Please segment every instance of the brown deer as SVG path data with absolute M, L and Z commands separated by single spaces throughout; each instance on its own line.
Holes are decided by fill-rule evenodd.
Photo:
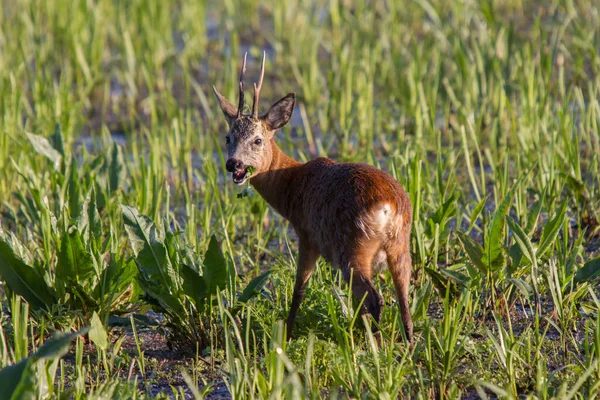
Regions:
M 254 96 L 251 114 L 244 113 L 244 90 L 243 83 L 246 67 L 245 55 L 239 81 L 239 100 L 237 108 L 213 88 L 229 126 L 226 141 L 228 153 L 226 168 L 231 173 L 235 184 L 242 185 L 247 179 L 266 201 L 292 225 L 299 238 L 299 252 L 296 281 L 287 323 L 287 334 L 290 339 L 296 313 L 304 296 L 308 281 L 320 256 L 341 271 L 345 280 L 351 282 L 354 296 L 364 301 L 361 314 L 369 313 L 379 323 L 384 300 L 372 283 L 373 271 L 387 264 L 394 282 L 406 337 L 411 343 L 413 339 L 413 326 L 409 306 L 409 287 L 412 266 L 409 245 L 412 216 L 411 202 L 403 187 L 391 176 L 370 165 L 359 163 L 337 163 L 327 158 L 318 158 L 303 164 L 296 161 L 282 152 L 274 140 L 275 131 L 289 122 L 295 103 L 295 93 L 290 93 L 274 104 L 266 113 L 259 115 L 258 103 L 264 76 L 265 55 L 263 54 L 259 83 L 254 85 Z

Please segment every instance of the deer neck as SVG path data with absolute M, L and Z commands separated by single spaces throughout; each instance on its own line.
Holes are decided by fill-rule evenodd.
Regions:
M 303 164 L 298 162 L 284 153 L 277 145 L 273 139 L 271 139 L 272 153 L 272 160 L 268 170 L 260 173 L 250 179 L 250 182 L 253 186 L 265 200 L 270 205 L 285 218 L 291 219 L 293 209 L 290 196 L 294 190 L 294 179 Z

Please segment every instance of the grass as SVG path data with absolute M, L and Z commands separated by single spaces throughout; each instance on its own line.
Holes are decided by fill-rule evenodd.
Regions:
M 55 331 L 77 332 L 91 323 L 94 334 L 78 338 L 64 358 L 32 358 L 25 389 L 55 397 L 119 398 L 232 396 L 237 398 L 410 397 L 594 398 L 600 390 L 598 298 L 600 213 L 600 7 L 593 1 L 522 2 L 517 0 L 384 2 L 306 1 L 131 1 L 0 1 L 0 279 L 3 283 L 1 367 L 11 366 L 41 348 Z M 302 162 L 318 156 L 371 163 L 387 171 L 406 187 L 413 205 L 411 312 L 415 323 L 416 345 L 410 349 L 400 340 L 399 317 L 388 272 L 375 282 L 386 300 L 379 341 L 362 322 L 340 276 L 320 260 L 299 313 L 293 341 L 285 343 L 282 323 L 291 300 L 297 247 L 293 230 L 257 196 L 241 196 L 225 173 L 224 136 L 226 126 L 210 90 L 212 84 L 234 101 L 241 54 L 250 52 L 249 82 L 258 75 L 257 62 L 264 48 L 268 54 L 262 107 L 293 90 L 299 98 L 291 123 L 276 135 L 279 145 Z M 135 211 L 158 232 L 146 242 L 162 256 L 150 267 L 137 236 L 130 234 L 124 209 Z M 227 276 L 204 294 L 194 292 L 213 264 L 210 254 L 222 253 Z M 165 293 L 153 291 L 150 276 L 162 276 L 171 286 L 158 285 Z M 267 271 L 254 292 L 241 289 Z

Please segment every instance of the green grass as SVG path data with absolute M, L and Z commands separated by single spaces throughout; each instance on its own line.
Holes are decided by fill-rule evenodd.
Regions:
M 600 263 L 600 6 L 592 1 L 338 1 L 166 1 L 0 0 L 0 280 L 3 284 L 0 366 L 9 366 L 40 349 L 54 331 L 75 332 L 88 325 L 97 326 L 89 340 L 80 338 L 63 359 L 48 359 L 32 367 L 25 389 L 81 398 L 141 397 L 229 394 L 238 398 L 411 397 L 593 398 L 600 392 L 600 325 L 598 320 Z M 242 53 L 249 51 L 248 82 L 258 76 L 258 60 L 264 48 L 268 53 L 262 108 L 293 90 L 299 98 L 291 123 L 276 135 L 279 145 L 302 162 L 318 156 L 371 163 L 387 171 L 407 188 L 415 211 L 411 247 L 414 266 L 410 300 L 417 338 L 414 349 L 402 343 L 395 297 L 389 272 L 375 280 L 386 301 L 379 338 L 373 336 L 358 315 L 342 277 L 321 261 L 310 282 L 291 343 L 284 342 L 283 324 L 292 295 L 297 243 L 290 226 L 257 196 L 242 196 L 225 172 L 224 137 L 227 126 L 211 93 L 211 84 L 234 101 Z M 163 253 L 151 266 L 124 212 L 134 208 L 158 233 L 146 245 Z M 226 265 L 223 285 L 193 292 L 213 265 Z M 249 301 L 241 288 L 270 270 L 264 287 Z M 208 256 L 212 236 L 225 258 L 218 264 Z M 97 321 L 103 322 L 111 343 L 103 344 Z M 54 389 L 43 389 L 51 374 Z M 147 314 L 150 307 L 166 317 Z

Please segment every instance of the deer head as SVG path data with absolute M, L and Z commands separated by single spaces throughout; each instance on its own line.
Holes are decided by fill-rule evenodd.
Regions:
M 264 115 L 258 116 L 258 103 L 264 76 L 265 56 L 263 52 L 259 84 L 254 83 L 254 96 L 251 114 L 244 114 L 244 86 L 243 81 L 246 69 L 246 55 L 245 53 L 239 80 L 239 100 L 237 108 L 224 97 L 212 86 L 229 127 L 226 137 L 226 142 L 228 153 L 228 159 L 226 163 L 226 170 L 232 173 L 233 182 L 238 185 L 242 184 L 253 174 L 257 174 L 268 170 L 272 160 L 272 140 L 275 130 L 284 126 L 291 117 L 295 101 L 295 93 L 290 93 L 277 102 Z

